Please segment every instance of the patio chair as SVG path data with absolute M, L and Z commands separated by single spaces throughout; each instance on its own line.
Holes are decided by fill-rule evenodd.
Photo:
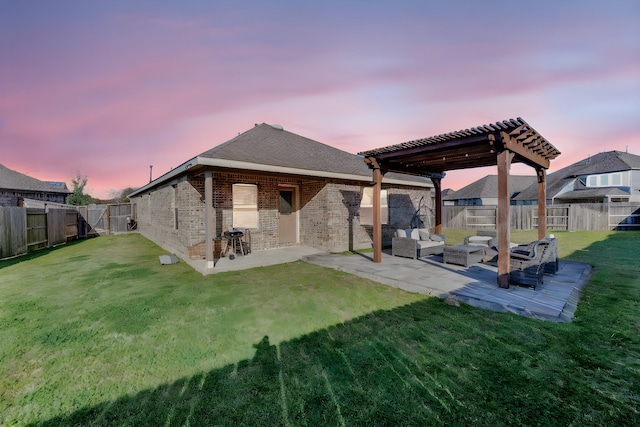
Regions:
M 525 246 L 523 245 L 517 247 L 512 250 L 510 256 L 510 283 L 517 284 L 532 286 L 534 289 L 543 282 L 545 261 L 550 244 L 549 241 L 537 240 Z
M 558 241 L 555 237 L 546 236 L 541 240 L 544 241 L 549 242 L 549 246 L 545 254 L 545 258 L 543 261 L 544 266 L 543 266 L 545 274 L 554 274 L 558 271 L 559 267 L 558 252 Z
M 559 270 L 558 247 L 558 242 L 555 237 L 545 236 L 541 241 L 549 243 L 549 247 L 545 253 L 545 256 L 542 262 L 545 275 L 546 274 L 554 274 Z M 532 243 L 529 244 L 519 245 L 512 248 L 511 253 L 527 254 L 531 252 L 531 247 Z

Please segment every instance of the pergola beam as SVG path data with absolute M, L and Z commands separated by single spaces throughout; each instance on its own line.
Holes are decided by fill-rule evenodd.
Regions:
M 534 167 L 539 166 L 548 169 L 551 162 L 545 157 L 532 150 L 520 143 L 517 139 L 513 138 L 506 132 L 501 132 L 500 134 L 505 148 L 521 157 L 524 162 Z

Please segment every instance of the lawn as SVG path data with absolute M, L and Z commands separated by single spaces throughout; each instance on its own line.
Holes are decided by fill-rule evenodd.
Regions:
M 137 234 L 99 237 L 0 263 L 0 425 L 465 425 L 637 425 L 640 421 L 640 264 L 635 250 L 640 247 L 640 232 L 580 232 L 557 233 L 562 257 L 590 263 L 596 267 L 571 324 L 558 324 L 464 306 L 452 308 L 438 299 L 411 294 L 350 275 L 301 262 L 203 277 L 183 263 L 161 267 L 157 256 L 165 252 Z M 465 236 L 461 230 L 448 230 L 447 241 L 453 243 Z M 536 234 L 512 234 L 512 241 L 526 241 Z

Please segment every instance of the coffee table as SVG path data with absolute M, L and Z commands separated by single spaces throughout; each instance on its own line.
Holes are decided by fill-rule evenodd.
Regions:
M 466 267 L 472 264 L 482 261 L 484 254 L 484 247 L 472 245 L 458 245 L 454 246 L 445 246 L 443 250 L 443 262 L 451 264 L 461 265 Z

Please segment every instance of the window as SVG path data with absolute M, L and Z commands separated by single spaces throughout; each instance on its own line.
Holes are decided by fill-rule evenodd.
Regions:
M 282 190 L 278 193 L 280 193 L 280 198 L 279 213 L 282 215 L 291 215 L 293 212 L 293 190 Z
M 589 182 L 588 186 L 591 187 L 597 187 L 597 176 L 589 176 L 589 178 L 588 182 Z
M 620 186 L 622 185 L 622 181 L 621 174 L 619 173 L 614 173 L 613 175 L 612 173 L 611 185 L 614 186 Z
M 602 175 L 600 178 L 600 185 L 603 186 L 608 186 L 609 184 L 609 175 Z
M 373 225 L 373 187 L 364 187 L 362 197 L 360 208 L 360 225 Z M 381 190 L 381 220 L 382 224 L 388 224 L 388 199 L 387 190 Z
M 254 184 L 233 184 L 232 187 L 233 209 L 233 228 L 258 228 L 258 187 Z

